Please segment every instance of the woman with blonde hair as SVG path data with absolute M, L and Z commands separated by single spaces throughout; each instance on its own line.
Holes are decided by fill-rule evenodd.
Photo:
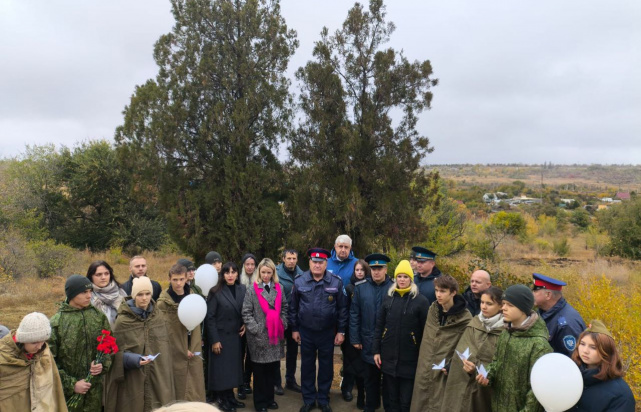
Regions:
M 414 274 L 408 260 L 402 260 L 396 268 L 394 281 L 383 301 L 377 320 L 373 344 L 374 360 L 385 376 L 384 383 L 389 394 L 389 402 L 391 407 L 388 412 L 409 411 L 411 402 L 418 357 L 428 310 L 428 301 L 426 297 L 419 293 L 417 285 L 413 282 Z
M 633 394 L 628 385 L 623 379 L 624 373 L 622 364 L 614 338 L 610 332 L 600 320 L 593 320 L 588 327 L 579 337 L 579 343 L 573 352 L 571 357 L 579 367 L 583 376 L 584 388 L 581 398 L 571 411 L 598 411 L 631 412 L 635 411 L 635 400 Z
M 278 405 L 274 399 L 275 375 L 280 365 L 280 361 L 284 356 L 284 331 L 287 326 L 287 300 L 279 283 L 275 265 L 271 259 L 265 258 L 259 264 L 257 268 L 257 277 L 254 283 L 246 291 L 242 312 L 245 325 L 248 345 L 253 365 L 254 379 L 253 398 L 256 411 L 264 412 L 268 409 L 277 409 Z

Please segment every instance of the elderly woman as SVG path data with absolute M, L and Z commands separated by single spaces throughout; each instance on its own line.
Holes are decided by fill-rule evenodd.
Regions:
M 219 401 L 219 406 L 223 411 L 231 412 L 238 408 L 243 408 L 245 404 L 235 399 L 232 389 L 243 385 L 243 379 L 241 339 L 245 332 L 241 313 L 246 291 L 245 286 L 240 284 L 238 267 L 232 262 L 228 262 L 222 267 L 217 285 L 210 289 L 207 302 L 206 328 L 211 351 L 209 357 L 207 390 L 215 391 Z
M 278 405 L 274 400 L 275 375 L 280 365 L 280 359 L 284 357 L 284 331 L 287 326 L 286 316 L 287 312 L 287 301 L 279 283 L 274 262 L 266 258 L 260 262 L 257 269 L 258 275 L 255 282 L 246 292 L 242 312 L 247 334 L 247 340 L 253 364 L 254 378 L 254 404 L 256 411 L 264 412 L 268 409 L 277 409 Z
M 0 340 L 0 400 L 1 410 L 14 411 L 41 411 L 66 412 L 67 408 L 59 373 L 48 346 L 46 342 L 51 334 L 51 327 L 48 319 L 43 313 L 33 312 L 23 318 L 17 330 L 8 334 Z
M 87 271 L 86 277 L 93 283 L 93 289 L 91 297 L 91 304 L 105 314 L 111 327 L 114 327 L 118 309 L 123 300 L 126 296 L 126 292 L 120 288 L 120 284 L 115 279 L 112 267 L 106 261 L 96 261 L 91 263 Z
M 253 369 L 252 370 L 253 364 L 251 361 L 251 354 L 247 348 L 246 335 L 242 340 L 243 374 L 244 385 L 238 388 L 238 395 L 239 399 L 246 399 L 246 395 L 252 393 L 250 382 L 251 382 Z M 240 267 L 241 271 L 239 275 L 240 283 L 245 286 L 248 291 L 251 288 L 257 276 L 256 266 L 257 264 L 257 259 L 255 255 L 251 253 L 246 253 L 242 258 Z

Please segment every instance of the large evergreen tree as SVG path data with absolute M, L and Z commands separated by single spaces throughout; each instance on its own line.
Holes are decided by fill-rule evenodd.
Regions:
M 331 36 L 325 27 L 313 51 L 314 59 L 297 71 L 297 78 L 301 84 L 300 105 L 304 117 L 292 138 L 289 169 L 294 183 L 287 206 L 292 232 L 298 234 L 291 241 L 301 248 L 314 244 L 331 245 L 338 233 L 348 233 L 354 238 L 357 252 L 363 254 L 379 248 L 398 247 L 424 238 L 426 228 L 420 218 L 420 211 L 439 188 L 433 181 L 438 176 L 421 172 L 420 163 L 432 149 L 427 138 L 416 131 L 417 115 L 430 107 L 432 96 L 430 89 L 438 82 L 432 78 L 432 67 L 428 60 L 410 62 L 402 53 L 390 48 L 384 48 L 395 28 L 393 23 L 385 21 L 385 10 L 382 0 L 370 0 L 369 11 L 357 2 L 350 11 L 342 27 Z
M 124 124 L 116 130 L 116 138 L 124 161 L 141 176 L 142 180 L 158 188 L 161 207 L 167 213 L 170 232 L 183 251 L 199 258 L 214 247 L 226 259 L 239 259 L 243 252 L 250 251 L 271 257 L 282 243 L 282 211 L 279 203 L 283 171 L 272 151 L 289 128 L 291 113 L 289 82 L 284 75 L 289 59 L 297 46 L 296 33 L 288 29 L 281 15 L 278 0 L 171 0 L 176 23 L 171 32 L 160 37 L 153 53 L 160 70 L 156 78 L 137 88 L 124 112 Z M 139 187 L 134 196 L 145 196 L 144 187 Z

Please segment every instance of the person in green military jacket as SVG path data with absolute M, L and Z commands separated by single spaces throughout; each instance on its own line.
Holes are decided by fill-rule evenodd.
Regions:
M 534 303 L 534 297 L 532 292 L 526 285 L 516 285 L 508 287 L 503 296 L 503 312 L 506 329 L 500 336 L 492 363 L 489 365 L 487 378 L 478 373 L 477 378 L 478 383 L 485 386 L 490 385 L 493 391 L 492 398 L 492 412 L 542 412 L 543 408 L 537 400 L 532 390 L 530 382 L 530 374 L 533 366 L 538 359 L 544 355 L 553 351 L 548 342 L 548 330 L 543 320 L 539 317 L 538 313 L 532 310 Z
M 80 411 L 87 412 L 93 412 L 102 410 L 103 386 L 103 378 L 111 364 L 111 356 L 107 354 L 102 364 L 95 364 L 98 343 L 97 338 L 102 335 L 102 330 L 110 331 L 109 322 L 105 314 L 90 304 L 93 286 L 90 280 L 80 275 L 70 275 L 65 284 L 66 301 L 62 302 L 57 313 L 50 320 L 52 332 L 49 342 L 50 348 L 59 370 L 65 396 L 67 400 L 76 393 L 83 394 L 82 399 L 77 407 L 69 408 L 70 412 Z M 84 380 L 90 372 L 93 377 L 91 383 Z
M 465 329 L 472 317 L 466 306 L 466 301 L 458 292 L 458 283 L 454 278 L 448 275 L 441 275 L 434 280 L 436 299 L 430 307 L 428 312 L 420 348 L 410 410 L 412 412 L 440 411 L 452 357 L 456 356 L 455 351 L 456 346 Z
M 441 409 L 442 412 L 466 412 L 470 411 L 481 412 L 491 412 L 491 388 L 478 385 L 476 381 L 477 367 L 488 367 L 493 359 L 499 337 L 504 329 L 502 309 L 502 301 L 503 289 L 492 286 L 480 293 L 480 313 L 468 324 L 455 350 L 467 357 L 465 352 L 469 350 L 469 357 L 465 360 L 458 356 L 453 356 Z

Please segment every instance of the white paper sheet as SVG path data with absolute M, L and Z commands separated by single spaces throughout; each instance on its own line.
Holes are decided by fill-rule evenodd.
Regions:
M 485 378 L 487 378 L 487 375 L 488 373 L 485 368 L 483 364 L 481 364 L 480 367 L 476 367 L 477 370 L 479 374 L 480 374 Z
M 157 355 L 152 355 L 152 354 L 145 356 L 143 356 L 144 361 L 145 360 L 149 360 L 153 361 L 161 354 L 159 353 L 155 354 Z

